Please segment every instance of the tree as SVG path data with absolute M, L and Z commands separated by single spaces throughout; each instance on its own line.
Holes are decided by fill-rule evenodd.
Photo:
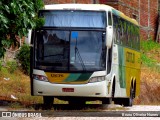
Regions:
M 0 3 L 0 58 L 4 56 L 6 46 L 8 48 L 13 44 L 17 46 L 19 43 L 16 38 L 18 35 L 21 39 L 23 37 L 21 36 L 26 36 L 28 32 L 29 29 L 33 29 L 41 26 L 44 22 L 43 18 L 38 18 L 38 10 L 43 8 L 44 5 L 42 0 L 1 0 Z

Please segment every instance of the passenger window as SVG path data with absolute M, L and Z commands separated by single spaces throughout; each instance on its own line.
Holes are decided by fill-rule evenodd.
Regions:
M 112 16 L 110 10 L 108 13 L 108 25 L 112 25 Z

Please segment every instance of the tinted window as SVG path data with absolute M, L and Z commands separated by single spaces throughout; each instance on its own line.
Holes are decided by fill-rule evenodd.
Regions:
M 66 11 L 62 10 L 64 11 L 41 11 L 40 14 L 41 18 L 43 16 L 45 18 L 45 22 L 44 26 L 47 27 L 90 27 L 101 28 L 105 28 L 106 26 L 106 16 L 105 12 L 97 11 L 70 11 L 64 10 Z
M 35 62 L 36 60 L 36 67 L 39 69 L 47 70 L 64 71 L 90 71 L 101 70 L 105 70 L 106 54 L 105 33 L 106 32 L 98 31 L 71 31 L 51 30 L 42 30 L 39 32 L 37 32 L 37 36 L 38 36 L 35 47 L 36 55 Z

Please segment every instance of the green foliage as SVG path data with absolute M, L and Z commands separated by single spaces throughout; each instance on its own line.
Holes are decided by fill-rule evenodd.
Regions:
M 0 72 L 2 68 L 2 61 L 0 59 Z
M 25 73 L 28 74 L 30 73 L 30 46 L 26 44 L 24 44 L 21 48 L 19 52 L 16 56 L 16 57 L 20 62 Z
M 141 59 L 143 64 L 149 66 L 147 67 L 151 67 L 155 65 L 156 64 L 156 60 L 152 59 L 148 57 L 144 54 L 141 54 Z
M 13 72 L 17 69 L 18 65 L 16 61 L 14 60 L 10 60 L 12 61 L 7 61 L 6 65 L 8 69 L 9 73 L 12 73 L 10 74 L 15 73 Z
M 12 102 L 12 104 L 11 102 L 9 106 L 13 109 L 19 109 L 24 108 L 24 106 L 18 102 Z
M 41 10 L 44 5 L 42 0 L 1 0 L 0 3 L 0 41 L 0 58 L 4 56 L 5 49 L 3 48 L 7 46 L 8 48 L 13 42 L 15 46 L 16 45 L 19 45 L 19 42 L 17 42 L 16 36 L 21 36 L 19 37 L 26 36 L 27 34 L 29 29 L 33 29 L 41 26 L 44 24 L 44 20 L 42 18 L 38 18 L 38 11 L 40 8 Z
M 152 40 L 147 40 L 149 41 L 141 41 L 141 49 L 144 53 L 145 52 L 149 51 L 153 49 L 157 49 L 160 48 L 160 44 L 157 43 Z
M 147 40 L 149 41 L 141 41 L 141 58 L 142 64 L 148 66 L 149 67 L 153 67 L 151 68 L 157 67 L 158 69 L 157 65 L 158 63 L 154 56 L 155 55 L 158 53 L 160 53 L 160 44 L 157 43 L 152 40 Z

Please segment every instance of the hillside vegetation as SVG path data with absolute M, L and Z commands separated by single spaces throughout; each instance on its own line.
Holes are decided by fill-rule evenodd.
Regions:
M 134 100 L 135 104 L 159 104 L 160 106 L 160 44 L 154 42 L 150 40 L 148 41 L 142 41 L 141 44 L 141 58 L 142 62 L 141 69 L 141 84 L 140 95 Z
M 152 41 L 142 41 L 141 44 L 141 63 L 142 61 L 141 70 L 141 91 L 139 96 L 135 99 L 134 104 L 156 104 L 160 105 L 160 56 L 160 44 L 158 44 Z M 4 64 L 1 60 L 0 63 L 0 100 L 12 100 L 21 102 L 27 104 L 33 104 L 42 103 L 42 97 L 34 97 L 30 95 L 30 81 L 29 76 L 23 73 L 21 68 L 20 68 L 15 60 L 11 61 L 8 61 L 8 62 Z M 55 99 L 55 103 L 61 103 L 59 104 L 66 103 L 66 102 Z M 13 100 L 13 96 L 15 97 Z

